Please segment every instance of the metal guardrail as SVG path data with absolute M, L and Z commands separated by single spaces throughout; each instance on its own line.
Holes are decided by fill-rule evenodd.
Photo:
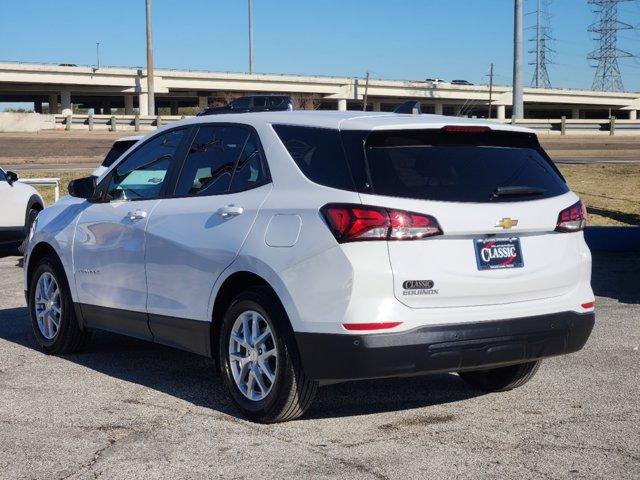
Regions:
M 529 128 L 541 133 L 547 133 L 558 132 L 561 136 L 570 133 L 608 133 L 612 136 L 618 131 L 640 134 L 640 120 L 621 120 L 614 117 L 607 119 L 567 119 L 563 117 L 559 119 L 521 119 L 517 120 L 509 119 L 501 120 L 491 119 L 491 120 Z M 104 130 L 116 131 L 120 128 L 124 130 L 147 130 L 157 128 L 165 124 L 192 117 L 182 116 L 151 116 L 129 115 L 54 115 L 55 128 L 63 127 L 67 130 L 77 129 L 82 130 L 92 130 L 96 128 Z
M 18 181 L 25 184 L 40 186 L 54 186 L 54 202 L 58 202 L 60 195 L 60 178 L 20 178 Z
M 79 129 L 92 131 L 97 127 L 100 129 L 107 129 L 111 131 L 117 131 L 119 126 L 125 129 L 132 129 L 138 131 L 142 129 L 150 129 L 157 128 L 165 124 L 189 118 L 185 116 L 151 116 L 127 115 L 54 115 L 54 120 L 56 127 L 63 126 L 66 130 Z

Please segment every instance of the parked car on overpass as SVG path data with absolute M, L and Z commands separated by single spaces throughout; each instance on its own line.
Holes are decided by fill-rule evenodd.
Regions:
M 463 85 L 470 86 L 474 84 L 470 82 L 468 82 L 470 81 L 457 79 L 451 81 L 451 84 L 456 85 Z
M 240 97 L 234 100 L 227 105 L 219 107 L 210 107 L 205 109 L 198 113 L 199 116 L 227 113 L 242 113 L 253 112 L 276 111 L 289 111 L 294 110 L 294 103 L 291 97 L 283 95 L 253 95 Z

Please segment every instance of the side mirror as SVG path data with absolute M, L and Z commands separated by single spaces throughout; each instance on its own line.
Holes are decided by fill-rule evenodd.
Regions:
M 68 185 L 68 191 L 71 196 L 90 200 L 95 198 L 96 190 L 96 177 L 91 176 L 70 181 Z
M 18 180 L 18 176 L 15 172 L 11 171 L 7 171 L 5 174 L 8 184 L 11 185 Z

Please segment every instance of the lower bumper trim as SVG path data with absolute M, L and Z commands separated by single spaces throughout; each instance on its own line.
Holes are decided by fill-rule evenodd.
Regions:
M 348 380 L 443 372 L 452 372 L 490 368 L 529 361 L 578 351 L 584 346 L 592 330 L 595 320 L 594 313 L 562 312 L 551 314 L 495 321 L 429 326 L 422 327 L 406 332 L 359 335 L 308 333 L 296 333 L 296 339 L 305 373 L 311 378 L 317 380 Z

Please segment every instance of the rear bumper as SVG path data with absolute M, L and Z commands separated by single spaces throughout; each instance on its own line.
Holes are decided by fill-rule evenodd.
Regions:
M 407 332 L 362 335 L 306 333 L 296 333 L 296 339 L 305 373 L 313 380 L 346 380 L 480 369 L 525 362 L 578 351 L 584 346 L 592 330 L 595 319 L 594 313 L 562 312 L 558 313 L 505 320 L 421 327 Z

